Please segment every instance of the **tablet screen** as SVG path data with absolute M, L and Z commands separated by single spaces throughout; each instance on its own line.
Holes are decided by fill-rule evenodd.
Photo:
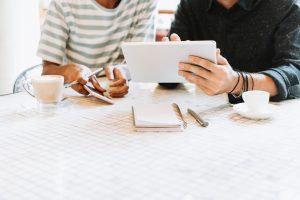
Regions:
M 126 61 L 131 77 L 132 81 L 139 82 L 162 83 L 182 83 L 187 81 L 184 78 L 178 75 L 178 66 L 179 62 L 186 62 L 189 55 L 195 55 L 208 60 L 215 63 L 216 61 L 216 41 L 185 41 L 181 42 L 139 42 L 123 43 L 122 48 Z
M 91 95 L 97 98 L 110 104 L 114 104 L 114 103 L 111 98 L 105 96 L 101 93 L 93 88 L 87 85 L 84 85 L 84 87 L 90 94 Z

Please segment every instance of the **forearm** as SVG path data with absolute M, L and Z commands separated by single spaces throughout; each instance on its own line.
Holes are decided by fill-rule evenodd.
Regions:
M 270 93 L 270 97 L 274 97 L 274 96 L 278 95 L 278 88 L 277 88 L 275 83 L 272 79 L 272 78 L 266 75 L 262 74 L 251 74 L 253 78 L 254 82 L 254 90 L 261 90 L 266 91 Z
M 47 61 L 43 61 L 43 69 L 42 74 L 45 75 L 59 75 L 64 76 L 65 82 L 66 83 L 70 82 L 70 80 L 68 80 L 67 71 L 66 73 L 67 69 L 67 66 L 61 66 L 55 63 Z
M 270 93 L 270 97 L 276 96 L 278 94 L 278 90 L 275 83 L 272 79 L 272 78 L 268 76 L 263 74 L 251 73 L 245 73 L 244 76 L 247 75 L 247 78 L 242 78 L 244 77 L 240 74 L 239 76 L 236 76 L 236 83 L 239 81 L 238 85 L 237 85 L 235 90 L 232 92 L 230 93 L 237 95 L 246 90 L 262 90 Z M 246 85 L 248 86 L 248 88 L 244 88 L 245 86 Z M 245 84 L 246 80 L 248 83 L 249 84 Z
M 43 69 L 42 74 L 45 75 L 64 75 L 65 71 L 65 69 L 61 66 L 55 63 L 50 62 L 46 61 L 43 61 Z
M 271 100 L 278 101 L 287 99 L 300 98 L 300 65 L 299 61 L 294 61 L 295 62 L 294 64 L 290 63 L 284 64 L 284 65 L 261 72 L 260 73 L 270 77 L 272 78 L 276 85 L 278 90 L 278 95 Z

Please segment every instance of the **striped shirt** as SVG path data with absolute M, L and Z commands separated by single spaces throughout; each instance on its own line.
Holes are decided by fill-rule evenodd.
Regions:
M 56 63 L 60 65 L 68 63 L 75 63 L 84 65 L 93 68 L 103 67 L 108 64 L 116 62 L 123 58 L 121 47 L 122 42 L 154 41 L 155 20 L 157 4 L 157 0 L 122 0 L 116 8 L 112 9 L 108 9 L 102 6 L 94 0 L 52 0 L 43 27 L 37 55 L 44 60 Z

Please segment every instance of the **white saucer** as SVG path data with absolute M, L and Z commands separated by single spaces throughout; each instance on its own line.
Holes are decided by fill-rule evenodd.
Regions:
M 250 111 L 245 103 L 240 103 L 235 105 L 234 104 L 233 108 L 235 111 L 244 117 L 251 119 L 259 120 L 262 119 L 267 119 L 271 117 L 274 112 L 274 111 L 276 108 L 277 107 L 271 104 L 267 104 L 269 105 L 263 110 L 259 112 L 254 112 Z

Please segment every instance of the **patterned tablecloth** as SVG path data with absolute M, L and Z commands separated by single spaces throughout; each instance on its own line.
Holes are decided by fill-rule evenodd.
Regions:
M 125 98 L 116 100 L 116 105 L 109 106 L 91 97 L 83 97 L 73 94 L 62 104 L 55 114 L 37 112 L 35 100 L 23 93 L 0 97 L 0 200 L 17 200 L 21 199 L 32 200 L 91 200 L 95 199 L 118 200 L 146 200 L 150 199 L 177 200 L 285 200 L 300 199 L 300 130 L 299 126 L 300 112 L 300 100 L 288 101 L 278 104 L 278 108 L 271 119 L 257 121 L 244 118 L 235 113 L 224 96 L 210 97 L 205 96 L 192 85 L 187 84 L 176 90 L 165 90 L 154 84 L 131 84 L 130 94 Z M 151 104 L 176 102 L 184 112 L 184 117 L 188 123 L 188 127 L 183 133 L 138 133 L 133 131 L 131 106 L 137 103 Z M 207 128 L 200 127 L 186 111 L 189 106 L 201 114 L 210 124 Z

